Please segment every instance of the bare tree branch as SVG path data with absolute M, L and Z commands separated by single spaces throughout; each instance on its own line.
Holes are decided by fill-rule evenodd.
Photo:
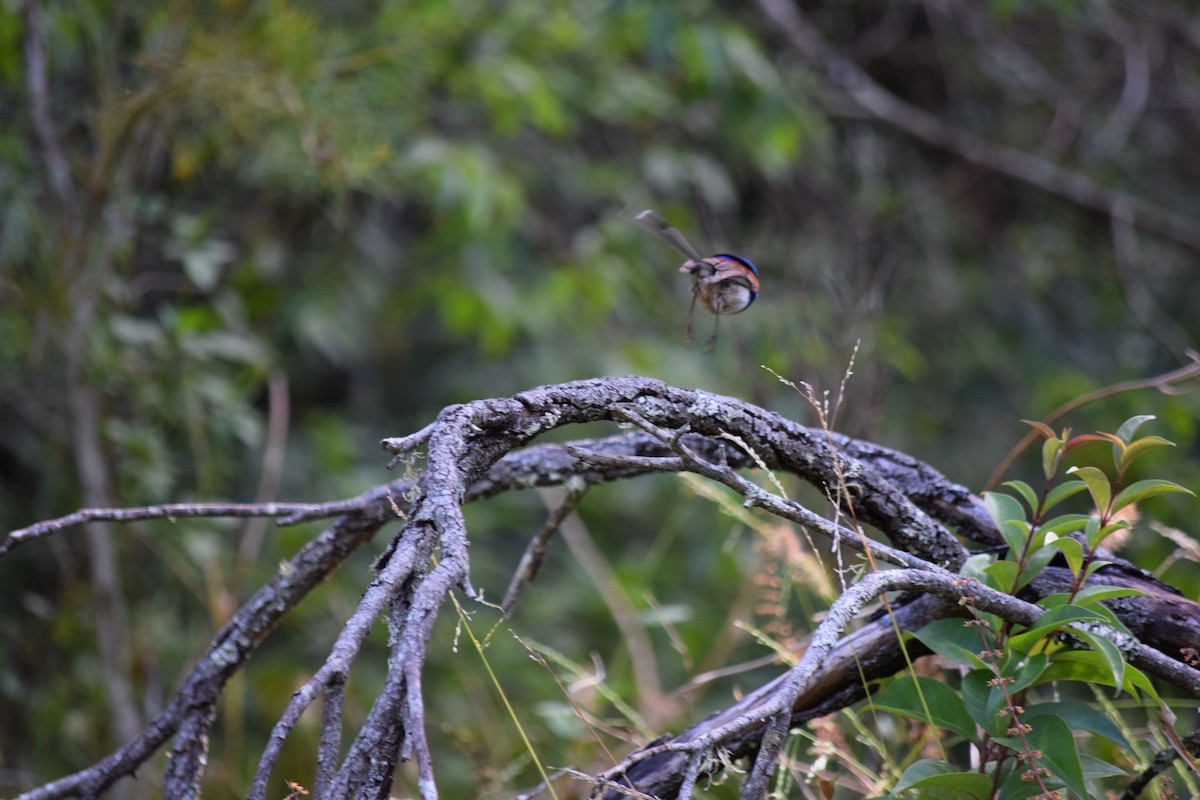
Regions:
M 173 735 L 166 785 L 172 795 L 191 796 L 200 784 L 207 753 L 207 734 L 226 683 L 284 616 L 314 587 L 393 518 L 403 523 L 376 563 L 378 571 L 320 667 L 285 707 L 262 754 L 250 797 L 266 797 L 281 748 L 305 709 L 323 698 L 316 781 L 322 798 L 388 797 L 399 760 L 416 759 L 422 798 L 438 797 L 426 725 L 421 671 L 438 611 L 456 587 L 473 599 L 462 505 L 507 491 L 566 484 L 579 488 L 663 470 L 695 472 L 732 488 L 750 504 L 901 568 L 867 573 L 835 602 L 795 667 L 734 705 L 672 740 L 642 749 L 594 780 L 610 796 L 679 796 L 715 768 L 714 753 L 757 758 L 742 792 L 749 797 L 763 796 L 787 727 L 856 702 L 870 683 L 890 676 L 903 666 L 897 633 L 918 629 L 934 618 L 965 613 L 957 602 L 966 596 L 978 608 L 1025 625 L 1042 613 L 1035 604 L 978 586 L 952 571 L 967 556 L 964 546 L 941 524 L 944 519 L 976 541 L 999 541 L 977 499 L 927 466 L 895 451 L 802 426 L 733 398 L 674 388 L 644 378 L 609 378 L 542 387 L 513 396 L 445 408 L 431 427 L 412 437 L 387 441 L 399 451 L 426 445 L 428 466 L 419 476 L 376 487 L 355 498 L 313 506 L 258 507 L 255 513 L 294 518 L 343 509 L 346 514 L 306 546 L 239 610 L 201 657 L 166 710 L 123 747 L 88 769 L 25 793 L 24 800 L 98 795 L 150 758 Z M 1199 695 L 1200 674 L 1177 658 L 1181 646 L 1200 650 L 1200 607 L 1129 566 L 1113 565 L 1093 575 L 1093 583 L 1138 587 L 1149 596 L 1120 599 L 1110 607 L 1135 636 L 1088 629 L 1115 642 L 1130 664 Z M 387 676 L 365 721 L 357 731 L 343 731 L 344 686 L 368 630 L 386 612 L 390 630 Z M 747 480 L 738 469 L 756 465 L 797 474 L 853 509 L 857 521 L 873 525 L 892 542 L 888 545 L 869 540 L 853 527 L 836 524 Z M 567 444 L 526 446 L 536 437 L 561 426 L 601 420 L 633 422 L 641 431 Z M 844 632 L 869 599 L 897 589 L 920 593 L 891 602 L 891 614 L 870 621 L 850 636 Z M 1034 597 L 1059 591 L 1071 576 L 1051 565 L 1029 586 Z M 210 506 L 207 511 L 245 513 L 246 507 Z M 353 734 L 340 763 L 343 734 Z M 909 658 L 925 652 L 910 643 Z M 65 522 L 42 533 L 64 530 Z
M 46 166 L 51 192 L 67 227 L 71 227 L 78 214 L 75 190 L 58 126 L 54 119 L 51 103 L 46 57 L 47 31 L 41 3 L 36 0 L 27 0 L 23 4 L 25 77 L 32 119 Z

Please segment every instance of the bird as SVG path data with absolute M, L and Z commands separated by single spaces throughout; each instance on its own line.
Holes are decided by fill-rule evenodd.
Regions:
M 757 267 L 749 260 L 739 256 L 722 253 L 703 258 L 680 231 L 670 225 L 658 213 L 645 209 L 634 217 L 635 222 L 666 240 L 688 256 L 688 260 L 679 268 L 680 272 L 690 274 L 692 278 L 692 301 L 689 309 L 685 331 L 685 343 L 692 340 L 692 321 L 697 301 L 714 316 L 713 332 L 706 342 L 706 350 L 711 350 L 716 342 L 720 316 L 740 313 L 749 307 L 757 297 L 760 287 Z

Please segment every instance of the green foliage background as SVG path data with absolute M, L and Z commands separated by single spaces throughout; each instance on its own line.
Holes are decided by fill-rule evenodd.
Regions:
M 1129 227 L 921 143 L 852 106 L 753 4 L 560 0 L 107 2 L 60 1 L 0 8 L 0 524 L 10 530 L 90 503 L 82 452 L 96 451 L 109 503 L 338 499 L 387 479 L 377 440 L 421 428 L 443 405 L 576 378 L 631 372 L 747 398 L 810 423 L 808 404 L 767 371 L 835 391 L 858 344 L 838 429 L 906 450 L 976 489 L 1023 430 L 1021 423 L 1089 390 L 1177 368 L 1200 334 L 1200 257 L 1185 245 Z M 923 4 L 902 1 L 810 4 L 813 22 L 886 88 L 944 121 L 1186 215 L 1200 211 L 1200 163 L 1193 154 L 1200 111 L 1199 35 L 1183 4 L 1159 3 L 1142 16 L 1107 4 L 1018 2 Z M 0 794 L 86 766 L 120 743 L 97 669 L 93 560 L 82 532 L 24 547 L 0 565 Z M 581 512 L 631 603 L 651 617 L 668 616 L 688 655 L 680 656 L 659 621 L 649 623 L 665 691 L 726 657 L 762 655 L 731 624 L 752 617 L 756 577 L 774 557 L 743 518 L 723 513 L 674 478 L 594 490 Z M 236 522 L 123 526 L 115 537 L 129 649 L 120 655 L 142 717 L 160 708 L 208 636 L 313 530 L 252 531 Z M 274 635 L 230 694 L 217 728 L 209 781 L 215 795 L 244 793 L 256 752 L 290 691 L 317 666 L 371 571 L 364 552 Z M 471 796 L 536 780 L 480 666 L 447 621 L 429 678 L 445 796 Z M 596 652 L 614 689 L 637 704 L 628 656 L 598 591 L 560 542 L 511 627 L 589 670 Z M 619 213 L 653 206 L 707 249 L 741 252 L 759 264 L 764 292 L 748 313 L 725 320 L 715 352 L 681 341 L 689 291 L 676 254 Z M 512 637 L 495 635 L 490 655 L 548 764 L 599 760 L 554 683 Z M 1140 391 L 1092 404 L 1066 421 L 1077 430 L 1110 429 L 1133 413 L 1150 413 L 1178 448 L 1145 459 L 1156 472 L 1191 488 L 1200 484 L 1197 396 Z M 537 496 L 513 496 L 471 510 L 476 580 L 494 598 L 545 512 Z M 262 481 L 271 376 L 287 391 L 286 453 L 275 489 Z M 1196 533 L 1195 503 L 1165 497 L 1145 509 L 1160 523 Z M 1175 546 L 1140 524 L 1128 555 L 1153 569 Z M 383 630 L 354 677 L 361 715 L 382 667 Z M 724 683 L 656 723 L 678 727 L 729 697 Z M 791 624 L 802 632 L 821 598 L 789 588 Z M 311 741 L 302 737 L 278 776 L 306 782 Z M 1200 588 L 1186 560 L 1164 575 L 1192 595 Z M 1129 70 L 1144 53 L 1154 80 L 1139 89 Z M 48 85 L 39 91 L 31 42 L 40 42 Z M 1016 472 L 1037 475 L 1033 457 Z

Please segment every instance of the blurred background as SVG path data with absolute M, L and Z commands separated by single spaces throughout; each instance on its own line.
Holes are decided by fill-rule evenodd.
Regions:
M 781 377 L 834 395 L 854 358 L 834 427 L 906 451 L 977 490 L 1033 420 L 1086 393 L 1180 368 L 1200 336 L 1200 21 L 1191 2 L 1080 0 L 859 0 L 833 3 L 580 0 L 281 0 L 139 2 L 19 1 L 0 4 L 0 523 L 6 531 L 88 506 L 214 501 L 327 501 L 388 480 L 377 440 L 422 428 L 444 405 L 604 374 L 639 374 L 742 398 L 811 425 L 817 415 Z M 803 635 L 835 589 L 797 531 L 751 514 L 699 483 L 668 475 L 594 490 L 515 616 L 492 636 L 489 656 L 545 764 L 590 767 L 607 761 L 570 704 L 616 731 L 675 731 L 780 669 L 771 667 L 677 694 L 703 671 L 770 653 L 744 627 L 783 643 Z M 81 768 L 109 752 L 160 710 L 215 630 L 317 530 L 217 520 L 76 529 L 0 559 L 0 796 Z M 293 689 L 317 667 L 367 581 L 378 540 L 297 610 L 230 687 L 214 733 L 207 786 L 213 796 L 243 795 L 267 732 Z M 482 665 L 445 612 L 426 686 L 445 797 L 509 796 L 538 777 Z M 763 293 L 746 313 L 724 319 L 715 350 L 703 351 L 710 318 L 697 316 L 697 342 L 682 341 L 690 292 L 679 254 L 621 214 L 654 207 L 706 252 L 736 252 L 758 263 Z M 1142 459 L 1145 473 L 1200 486 L 1200 395 L 1146 389 L 1103 397 L 1058 422 L 1080 431 L 1113 430 L 1132 413 L 1158 416 L 1146 429 L 1178 443 Z M 476 584 L 496 599 L 552 499 L 528 493 L 469 508 Z M 1200 579 L 1184 545 L 1199 526 L 1195 501 L 1175 495 L 1148 503 L 1126 555 L 1196 596 Z M 382 625 L 353 678 L 350 723 L 364 715 L 385 664 Z M 310 782 L 316 717 L 297 733 L 275 781 Z M 158 763 L 121 792 L 152 796 Z M 1028 454 L 1007 476 L 1037 479 L 1037 461 Z M 480 636 L 498 622 L 486 609 L 470 620 Z M 546 648 L 547 668 L 530 661 L 525 646 Z M 615 432 L 597 425 L 559 438 Z M 406 772 L 396 796 L 417 792 Z

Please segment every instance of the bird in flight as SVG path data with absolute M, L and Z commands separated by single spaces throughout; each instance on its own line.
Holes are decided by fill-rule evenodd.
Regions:
M 670 225 L 658 214 L 649 209 L 635 215 L 634 221 L 665 239 L 689 258 L 678 270 L 692 276 L 692 302 L 689 308 L 684 340 L 691 342 L 693 314 L 697 301 L 715 316 L 713 331 L 706 343 L 706 349 L 711 349 L 716 342 L 720 316 L 739 313 L 749 307 L 755 300 L 759 291 L 759 281 L 757 267 L 747 259 L 732 254 L 718 254 L 703 258 L 680 231 Z

